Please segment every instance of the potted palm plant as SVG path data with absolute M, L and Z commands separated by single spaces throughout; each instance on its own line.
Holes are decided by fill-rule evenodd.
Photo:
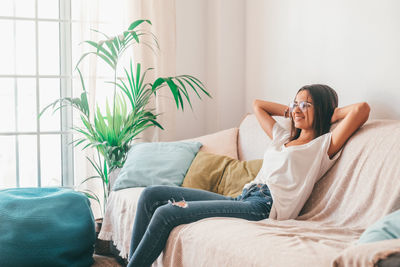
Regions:
M 184 109 L 184 98 L 192 108 L 188 90 L 193 90 L 201 100 L 201 93 L 211 97 L 200 80 L 190 75 L 181 75 L 173 77 L 159 77 L 152 81 L 148 81 L 146 74 L 153 68 L 143 70 L 140 63 L 133 64 L 130 60 L 130 66 L 124 69 L 124 77 L 117 77 L 117 69 L 119 68 L 120 58 L 129 47 L 135 44 L 140 44 L 143 37 L 147 35 L 151 37 L 155 46 L 159 47 L 156 37 L 151 32 L 140 29 L 140 25 L 146 24 L 151 25 L 150 20 L 137 20 L 130 24 L 127 30 L 116 36 L 109 36 L 98 31 L 105 39 L 97 42 L 89 40 L 84 42 L 90 46 L 92 50 L 83 54 L 75 67 L 81 81 L 82 91 L 79 97 L 67 97 L 56 100 L 43 109 L 41 113 L 51 107 L 54 111 L 70 105 L 79 112 L 81 126 L 74 126 L 73 130 L 82 136 L 74 141 L 74 146 L 83 145 L 83 150 L 90 147 L 95 148 L 96 156 L 92 158 L 86 157 L 96 172 L 95 176 L 87 177 L 82 184 L 92 179 L 100 179 L 103 187 L 103 205 L 102 214 L 104 212 L 110 188 L 109 175 L 112 171 L 123 166 L 131 143 L 141 132 L 150 127 L 164 128 L 157 121 L 158 114 L 153 109 L 148 107 L 151 98 L 156 96 L 158 92 L 164 88 L 169 89 L 173 96 L 177 109 Z M 105 113 L 96 105 L 95 111 L 91 113 L 88 102 L 88 95 L 82 73 L 79 67 L 81 62 L 89 55 L 94 55 L 108 65 L 113 73 L 113 81 L 107 81 L 113 85 L 113 97 L 111 106 L 107 100 Z M 96 200 L 100 205 L 100 198 L 90 190 L 83 190 L 89 198 Z

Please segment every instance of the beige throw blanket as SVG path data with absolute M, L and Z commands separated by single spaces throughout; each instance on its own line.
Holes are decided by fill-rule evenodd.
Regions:
M 396 252 L 400 252 L 400 240 L 393 240 L 361 245 L 354 245 L 364 229 L 385 215 L 400 207 L 399 195 L 400 191 L 400 121 L 380 121 L 367 122 L 347 143 L 340 158 L 332 168 L 316 185 L 300 216 L 296 220 L 278 221 L 268 219 L 257 222 L 251 222 L 239 219 L 219 218 L 205 219 L 191 224 L 178 226 L 171 233 L 163 255 L 155 265 L 168 267 L 191 266 L 269 266 L 273 267 L 290 266 L 312 267 L 329 266 L 373 266 L 378 260 Z M 143 188 L 131 188 L 111 193 L 106 214 L 104 220 L 100 238 L 108 240 L 112 239 L 123 257 L 127 258 L 137 200 Z
M 256 223 L 238 219 L 212 218 L 177 227 L 171 233 L 164 252 L 163 263 L 165 267 L 194 266 L 284 266 L 288 267 L 293 266 L 373 266 L 376 261 L 394 252 L 400 252 L 399 241 L 386 242 L 384 248 L 378 243 L 363 246 L 372 253 L 366 256 L 354 249 L 356 241 L 364 229 L 385 215 L 399 207 L 400 179 L 400 121 L 376 121 L 368 123 L 351 138 L 345 147 L 340 158 L 332 168 L 316 185 L 300 216 L 296 220 L 278 221 L 267 219 Z
M 144 188 L 141 187 L 137 188 L 129 188 L 114 192 L 114 191 L 110 194 L 105 215 L 103 221 L 101 232 L 99 234 L 99 238 L 103 240 L 113 240 L 114 244 L 119 251 L 122 258 L 128 258 L 130 244 L 134 219 L 136 213 L 137 203 L 140 195 Z

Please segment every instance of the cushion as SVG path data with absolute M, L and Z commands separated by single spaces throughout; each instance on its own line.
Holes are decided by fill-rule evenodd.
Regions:
M 56 188 L 19 188 L 2 190 L 0 192 L 0 266 L 90 266 L 93 262 L 95 235 L 94 221 L 88 198 L 80 192 L 76 192 L 70 189 Z
M 208 152 L 221 155 L 225 155 L 236 159 L 238 158 L 237 149 L 237 142 L 238 128 L 233 128 L 221 131 L 211 134 L 198 137 L 192 139 L 180 140 L 183 142 L 200 142 L 202 145 L 199 151 Z M 116 180 L 118 176 L 121 169 L 119 168 L 112 171 L 109 176 L 110 185 L 112 189 Z
M 202 145 L 200 142 L 156 142 L 152 143 L 139 143 L 132 145 L 127 155 L 127 159 L 114 184 L 113 190 L 119 190 L 131 187 L 144 187 L 152 185 L 163 185 L 180 186 L 191 163 Z
M 238 128 L 231 128 L 211 134 L 198 137 L 191 139 L 185 141 L 197 141 L 202 143 L 203 145 L 199 151 L 213 153 L 215 154 L 228 156 L 235 159 L 238 159 L 237 144 Z
M 240 194 L 244 185 L 253 180 L 259 171 L 262 165 L 262 160 L 241 161 L 225 156 L 200 151 L 193 161 L 182 184 L 183 187 L 187 187 L 201 189 L 229 196 L 234 197 Z
M 239 128 L 238 141 L 238 160 L 250 160 L 263 158 L 265 152 L 271 143 L 271 140 L 261 127 L 254 114 L 250 114 L 245 117 L 241 123 Z M 286 129 L 290 129 L 290 120 L 284 118 L 279 116 L 274 116 L 274 119 L 282 126 Z
M 400 210 L 393 212 L 379 220 L 377 222 L 370 226 L 363 232 L 358 241 L 358 243 L 368 243 L 380 241 L 390 239 L 400 238 Z

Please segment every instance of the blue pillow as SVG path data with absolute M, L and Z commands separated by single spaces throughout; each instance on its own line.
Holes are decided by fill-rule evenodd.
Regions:
M 393 239 L 400 238 L 400 209 L 384 217 L 366 229 L 360 237 L 357 243 L 368 243 L 380 241 L 389 239 Z
M 152 143 L 139 143 L 132 146 L 128 152 L 127 159 L 114 184 L 113 189 L 115 191 L 131 187 L 144 187 L 152 185 L 165 185 L 180 186 L 190 165 L 202 145 L 200 142 L 156 142 Z

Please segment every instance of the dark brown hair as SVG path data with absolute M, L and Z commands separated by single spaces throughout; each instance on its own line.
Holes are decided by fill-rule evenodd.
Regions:
M 335 109 L 338 105 L 338 98 L 337 94 L 334 89 L 326 85 L 320 84 L 313 84 L 304 86 L 298 90 L 297 94 L 302 91 L 307 91 L 311 97 L 313 101 L 314 113 L 314 118 L 312 127 L 315 133 L 315 138 L 329 132 L 331 124 L 331 120 L 333 113 Z M 294 121 L 291 115 L 291 130 L 290 141 L 297 139 L 300 135 L 302 129 L 295 128 Z

